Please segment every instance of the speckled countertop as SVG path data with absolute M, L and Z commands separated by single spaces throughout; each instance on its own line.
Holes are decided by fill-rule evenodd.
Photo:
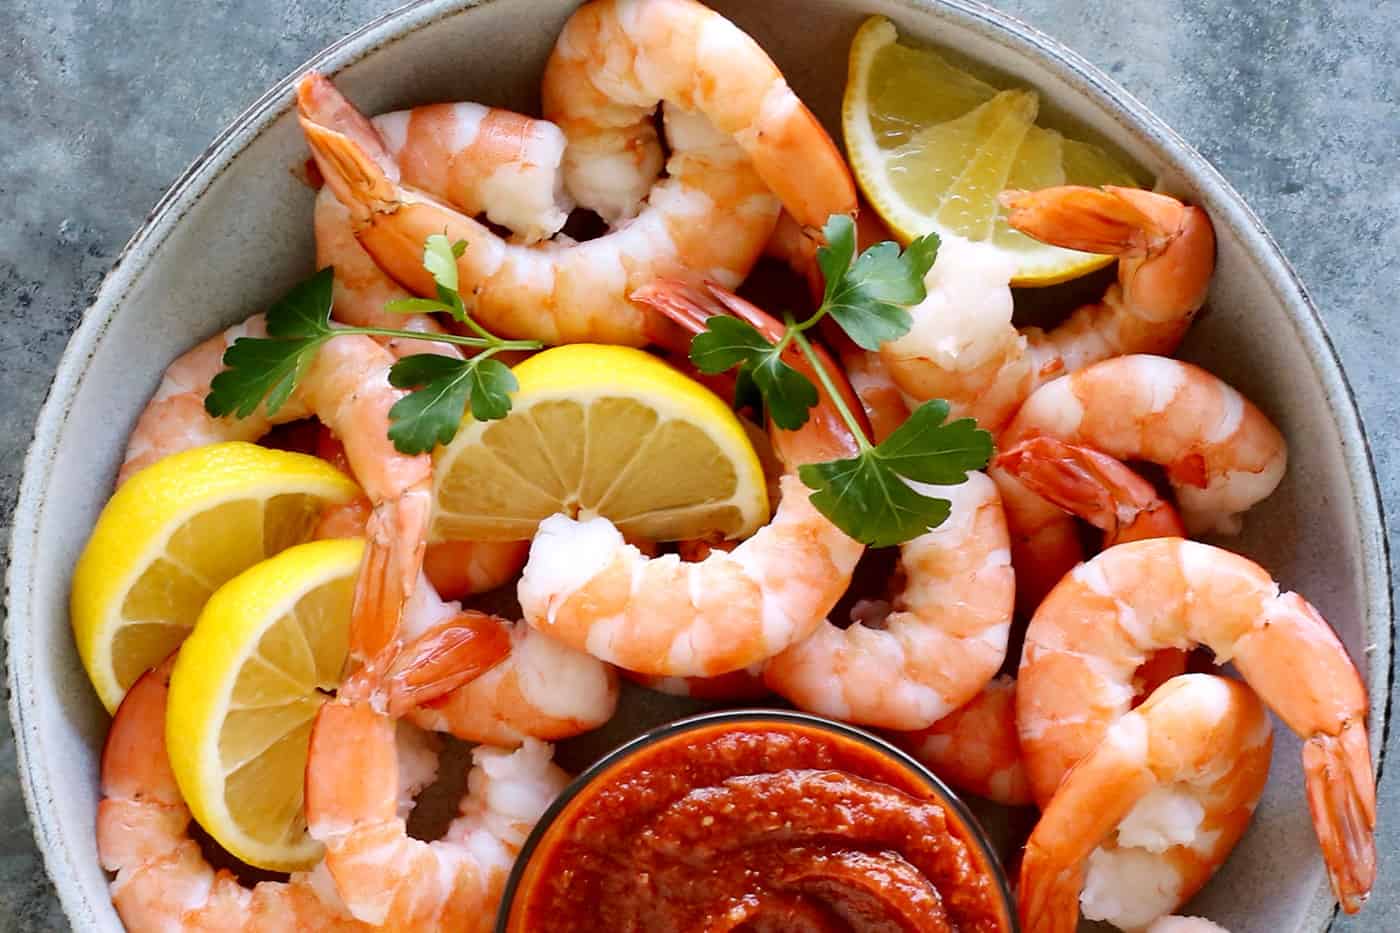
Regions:
M 1001 0 L 1000 6 L 1065 42 L 1114 76 L 1212 160 L 1253 206 L 1309 287 L 1356 390 L 1380 474 L 1394 554 L 1400 554 L 1400 422 L 1394 395 L 1400 334 L 1395 263 L 1400 253 L 1400 161 L 1400 3 L 1395 0 L 1175 0 Z M 58 357 L 103 274 L 165 188 L 232 117 L 315 50 L 379 14 L 388 4 L 364 0 L 205 0 L 3 0 L 0 57 L 10 75 L 0 101 L 0 488 L 6 543 L 23 453 Z M 0 719 L 0 932 L 67 929 L 32 841 L 19 789 L 9 722 Z M 1341 930 L 1394 930 L 1400 923 L 1400 783 L 1391 774 L 1381 787 L 1381 878 L 1363 917 L 1338 923 Z

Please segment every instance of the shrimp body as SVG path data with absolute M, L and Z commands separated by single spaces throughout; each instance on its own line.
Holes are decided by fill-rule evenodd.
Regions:
M 577 201 L 612 222 L 634 216 L 656 177 L 660 148 L 651 118 L 658 104 L 699 115 L 739 147 L 759 176 L 803 227 L 820 228 L 831 214 L 856 212 L 855 182 L 831 138 L 788 86 L 777 67 L 755 41 L 722 16 L 694 0 L 594 0 L 577 9 L 564 26 L 544 71 L 542 95 L 545 116 L 559 125 L 568 139 L 563 165 L 566 184 Z
M 822 397 L 803 426 L 795 431 L 770 430 L 776 450 L 790 471 L 780 478 L 780 502 L 771 522 L 731 551 L 713 549 L 703 560 L 688 562 L 673 553 L 652 558 L 631 543 L 606 518 L 553 515 L 540 523 L 517 593 L 527 621 L 537 629 L 577 649 L 637 673 L 663 677 L 707 677 L 747 668 L 776 654 L 811 633 L 844 593 L 863 548 L 815 509 L 795 466 L 854 454 L 858 447 L 830 398 Z M 695 333 L 711 315 L 739 314 L 762 328 L 782 328 L 759 309 L 712 284 L 696 288 L 662 279 L 633 297 Z M 810 375 L 810 365 L 794 350 L 789 362 Z
M 174 933 L 184 931 L 359 931 L 371 929 L 351 916 L 320 869 L 292 874 L 288 882 L 263 882 L 250 889 L 243 887 L 229 871 L 212 869 L 188 831 L 192 816 L 181 796 L 165 750 L 165 718 L 171 661 L 139 678 L 125 696 L 113 720 L 102 757 L 102 799 L 98 806 L 96 840 L 102 867 L 116 874 L 110 885 L 113 901 L 126 929 L 132 933 Z
M 905 336 L 880 348 L 894 378 L 911 400 L 948 399 L 954 416 L 974 416 L 984 429 L 997 433 L 1038 386 L 1100 360 L 1131 353 L 1168 354 L 1176 348 L 1203 302 L 1214 267 L 1214 233 L 1206 213 L 1165 195 L 1130 188 L 1065 186 L 1032 192 L 1008 193 L 1009 223 L 1020 231 L 1054 245 L 1119 255 L 1118 277 L 1100 302 L 1081 307 L 1053 330 L 1013 327 L 1009 283 L 1015 263 L 989 245 L 946 238 L 928 278 L 929 298 L 913 310 L 914 326 Z
M 1272 737 L 1267 714 L 1252 690 L 1237 681 L 1197 673 L 1171 679 L 1145 703 L 1110 726 L 1099 744 L 1068 773 L 1043 813 L 1026 845 L 1018 891 L 1021 922 L 1027 933 L 1072 933 L 1077 927 L 1081 897 L 1086 917 L 1109 921 L 1122 929 L 1140 929 L 1188 900 L 1214 873 L 1247 828 L 1268 776 Z M 1147 876 L 1135 869 L 1139 857 L 1150 859 L 1156 871 Z
M 553 123 L 497 108 L 466 102 L 435 104 L 375 116 L 370 122 L 399 171 L 396 181 L 435 195 L 468 216 L 483 214 L 493 223 L 506 227 L 527 243 L 549 238 L 563 227 L 573 206 L 565 191 L 560 165 L 567 144 L 563 134 Z
M 757 259 L 777 217 L 778 204 L 737 145 L 700 116 L 669 108 L 664 114 L 671 148 L 666 178 L 653 186 L 644 212 L 600 238 L 581 243 L 549 242 L 531 245 L 506 242 L 486 226 L 435 197 L 397 180 L 398 168 L 379 135 L 323 77 L 311 72 L 299 84 L 298 102 L 301 124 L 326 184 L 349 210 L 356 236 L 377 264 L 415 294 L 435 295 L 435 284 L 421 263 L 427 236 L 440 233 L 469 245 L 457 262 L 460 286 L 479 321 L 496 332 L 554 343 L 589 341 L 640 346 L 648 340 L 643 313 L 627 299 L 632 291 L 660 275 L 695 275 L 737 286 Z
M 1086 446 L 1120 460 L 1143 460 L 1164 466 L 1184 522 L 1189 532 L 1238 532 L 1241 513 L 1271 494 L 1285 473 L 1286 443 L 1278 430 L 1259 409 L 1223 381 L 1199 367 L 1163 356 L 1136 355 L 1104 360 L 1043 387 L 1029 397 L 998 440 L 1007 448 L 1035 435 L 1047 435 L 1072 444 Z M 1008 478 L 992 471 L 1004 493 Z
M 1313 607 L 1296 593 L 1282 593 L 1269 574 L 1253 562 L 1225 550 L 1175 537 L 1118 544 L 1071 571 L 1044 600 L 1029 624 L 1019 674 L 1017 717 L 1022 751 L 1037 801 L 1047 804 L 1066 773 L 1097 746 L 1112 724 L 1129 711 L 1135 690 L 1132 678 L 1151 654 L 1163 648 L 1209 647 L 1218 663 L 1232 662 L 1268 706 L 1303 740 L 1303 769 L 1314 824 L 1336 897 L 1346 912 L 1358 910 L 1374 879 L 1375 788 L 1366 727 L 1367 698 L 1359 675 L 1333 630 Z
M 460 687 L 416 706 L 406 714 L 419 727 L 450 734 L 467 741 L 512 747 L 528 738 L 554 740 L 572 737 L 605 724 L 615 711 L 619 695 L 617 677 L 608 665 L 558 642 L 520 622 L 513 622 L 476 612 L 462 612 L 455 602 L 443 602 L 426 579 L 421 581 L 406 615 L 404 636 L 411 639 L 449 619 L 466 619 L 499 627 L 510 648 L 504 660 Z
M 806 710 L 854 722 L 901 730 L 924 729 L 972 699 L 992 677 L 1004 660 L 1015 594 L 1006 527 L 994 484 L 984 474 L 969 474 L 966 482 L 953 486 L 916 485 L 921 492 L 951 501 L 951 516 L 940 526 L 900 546 L 900 563 L 905 583 L 882 627 L 876 628 L 857 622 L 843 630 L 824 620 L 810 635 L 768 661 L 764 677 L 768 686 Z
M 1016 725 L 1015 678 L 1003 675 L 992 680 L 972 700 L 926 729 L 895 734 L 894 740 L 951 785 L 1005 806 L 1025 806 L 1033 802 L 1028 777 L 1022 762 Z
M 430 929 L 490 930 L 506 877 L 532 825 L 567 782 L 567 775 L 550 762 L 551 747 L 530 740 L 514 753 L 486 747 L 475 748 L 466 797 L 443 839 L 427 843 L 409 836 L 394 794 L 400 768 L 393 721 L 362 700 L 340 698 L 323 706 L 313 726 L 307 772 L 307 811 L 310 833 L 326 845 L 325 864 L 349 910 L 358 919 L 377 928 L 399 931 Z

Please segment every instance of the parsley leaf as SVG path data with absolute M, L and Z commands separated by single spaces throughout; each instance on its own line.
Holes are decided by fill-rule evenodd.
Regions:
M 266 411 L 270 416 L 280 410 L 310 365 L 321 345 L 335 333 L 329 322 L 332 297 L 333 271 L 329 266 L 297 285 L 266 312 L 266 327 L 270 338 L 239 338 L 224 352 L 223 363 L 226 368 L 214 377 L 204 403 L 206 410 L 215 417 L 233 415 L 241 419 L 251 416 L 266 399 Z
M 831 521 L 854 538 L 872 546 L 886 546 L 910 540 L 940 525 L 949 515 L 950 503 L 906 482 L 954 485 L 965 481 L 967 472 L 984 468 L 992 453 L 992 437 L 969 418 L 946 423 L 948 403 L 940 399 L 925 403 L 880 445 L 864 449 L 856 457 L 800 467 L 799 476 L 813 492 L 812 502 Z
M 691 343 L 690 360 L 704 373 L 719 373 L 739 365 L 739 380 L 736 386 L 736 399 L 741 391 L 747 395 L 756 388 L 766 404 L 769 415 L 780 428 L 791 430 L 801 427 L 808 420 L 808 410 L 819 401 L 817 391 L 809 379 L 782 359 L 783 347 L 772 343 L 747 321 L 717 314 L 707 319 L 706 330 L 695 337 Z
M 519 387 L 511 370 L 498 360 L 486 356 L 464 360 L 435 354 L 418 354 L 400 359 L 391 369 L 389 380 L 397 388 L 420 387 L 391 406 L 389 437 L 400 452 L 411 454 L 425 453 L 438 444 L 446 444 L 454 437 L 469 407 L 473 417 L 481 421 L 503 418 L 511 408 L 510 393 Z
M 855 224 L 847 215 L 833 215 L 823 229 L 828 244 L 818 249 L 818 262 L 826 281 L 823 303 L 818 315 L 829 313 L 849 336 L 864 349 L 877 350 L 880 344 L 903 336 L 913 324 L 906 307 L 924 300 L 926 292 L 923 280 L 936 258 L 939 240 L 936 234 L 919 237 L 902 253 L 894 242 L 877 243 L 855 257 Z

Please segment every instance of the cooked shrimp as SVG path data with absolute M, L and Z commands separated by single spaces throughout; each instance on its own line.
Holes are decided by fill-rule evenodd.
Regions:
M 573 206 L 565 191 L 560 165 L 567 143 L 561 130 L 548 121 L 474 103 L 442 103 L 379 115 L 369 120 L 399 172 L 394 180 L 437 197 L 469 216 L 484 214 L 490 221 L 507 228 L 528 243 L 551 237 L 563 227 Z
M 653 186 L 644 212 L 606 235 L 583 243 L 547 243 L 530 246 L 506 242 L 486 226 L 429 195 L 395 180 L 398 170 L 379 135 L 324 78 L 313 72 L 301 79 L 298 96 L 300 121 L 318 165 L 334 195 L 349 209 L 357 238 L 374 260 L 404 286 L 420 294 L 435 295 L 435 284 L 421 263 L 425 239 L 435 232 L 469 244 L 457 263 L 461 288 L 480 322 L 499 333 L 553 343 L 584 341 L 639 345 L 647 341 L 642 311 L 627 300 L 630 292 L 660 275 L 695 275 L 737 285 L 757 259 L 777 217 L 778 204 L 737 145 L 699 116 L 668 107 L 664 115 L 671 152 L 667 165 L 668 177 Z
M 1019 604 L 1031 612 L 1063 575 L 1084 557 L 1074 518 L 1083 519 L 1103 532 L 1103 546 L 1154 537 L 1182 536 L 1186 533 L 1178 513 L 1145 479 L 1118 460 L 1090 448 L 1069 444 L 1050 436 L 1035 436 L 1004 449 L 995 459 L 991 475 L 998 480 L 1012 534 L 1012 562 L 1016 570 Z
M 905 399 L 886 368 L 880 355 L 852 345 L 842 349 L 840 357 L 848 379 L 873 429 L 873 438 L 877 444 L 882 442 L 909 417 L 910 410 Z
M 1040 388 L 1027 400 L 998 440 L 1008 447 L 1033 436 L 1045 435 L 1099 451 L 1121 460 L 1143 460 L 1164 466 L 1187 530 L 1237 533 L 1242 513 L 1272 493 L 1284 475 L 1287 445 L 1279 431 L 1259 409 L 1219 378 L 1191 364 L 1159 356 L 1135 355 L 1102 361 Z M 1007 478 L 992 471 L 1005 496 Z
M 336 320 L 352 326 L 393 328 L 429 334 L 440 333 L 444 330 L 430 314 L 400 314 L 385 309 L 386 303 L 412 297 L 379 267 L 355 238 L 348 210 L 324 187 L 315 201 L 314 222 L 317 267 L 334 267 L 332 316 Z M 456 345 L 398 338 L 382 338 L 384 345 L 397 356 L 419 353 L 433 353 L 461 358 L 461 352 Z
M 1232 662 L 1269 707 L 1303 739 L 1303 768 L 1313 820 L 1336 898 L 1348 913 L 1358 910 L 1374 880 L 1375 788 L 1366 729 L 1367 698 L 1361 679 L 1336 634 L 1316 610 L 1296 593 L 1282 593 L 1267 572 L 1246 558 L 1211 546 L 1174 537 L 1118 544 L 1071 571 L 1041 604 L 1029 625 L 1019 673 L 1017 716 L 1022 751 L 1037 800 L 1048 802 L 1067 770 L 1096 747 L 1111 724 L 1128 711 L 1133 694 L 1132 677 L 1149 655 L 1161 648 L 1209 647 L 1218 663 Z
M 852 722 L 902 730 L 924 729 L 972 699 L 994 677 L 1005 656 L 1014 600 L 1014 583 L 1006 528 L 995 486 L 984 474 L 973 473 L 961 485 L 947 486 L 913 485 L 921 492 L 951 501 L 951 515 L 942 525 L 899 546 L 902 588 L 894 597 L 893 610 L 879 629 L 857 622 L 842 630 L 825 620 L 810 634 L 770 660 L 763 675 L 768 686 L 803 709 Z
M 323 706 L 313 726 L 308 757 L 306 803 L 309 831 L 326 846 L 325 865 L 348 909 L 359 920 L 388 930 L 455 929 L 489 930 L 509 870 L 533 824 L 567 782 L 567 776 L 550 761 L 551 747 L 529 740 L 515 753 L 484 747 L 474 749 L 468 791 L 457 818 L 440 841 L 426 842 L 410 837 L 396 803 L 394 790 L 401 764 L 394 739 L 395 721 L 375 710 L 373 679 L 363 670 L 344 685 L 336 699 Z
M 552 516 L 541 523 L 518 588 L 519 601 L 529 624 L 577 649 L 636 672 L 658 676 L 711 676 L 744 668 L 772 656 L 812 632 L 845 591 L 863 548 L 817 511 L 795 472 L 781 477 L 781 501 L 771 522 L 730 552 L 718 550 L 699 562 L 683 562 L 676 554 L 648 558 L 603 517 Z M 748 316 L 771 330 L 782 327 L 755 307 L 716 287 L 697 288 L 662 280 L 633 296 L 692 330 L 702 329 L 708 316 L 733 312 Z M 800 430 L 771 432 L 777 452 L 791 471 L 799 464 L 855 455 L 857 445 L 830 398 L 823 397 Z M 788 360 L 809 374 L 810 366 L 795 351 Z
M 509 641 L 509 653 L 501 662 L 464 685 L 427 702 L 416 704 L 407 717 L 422 728 L 451 734 L 463 740 L 501 746 L 515 746 L 528 738 L 559 741 L 606 724 L 616 709 L 619 693 L 616 675 L 610 667 L 587 654 L 568 648 L 526 625 L 477 612 L 463 612 L 455 602 L 444 602 L 426 579 L 421 580 L 405 615 L 404 639 L 413 639 L 454 619 L 496 626 Z
M 166 754 L 165 713 L 172 659 L 139 678 L 127 693 L 113 719 L 102 757 L 101 793 L 97 814 L 96 842 L 102 867 L 116 875 L 111 884 L 112 900 L 129 933 L 244 930 L 369 931 L 350 915 L 321 870 L 293 873 L 287 882 L 264 882 L 245 889 L 229 871 L 211 868 L 188 829 L 193 818 L 181 795 Z
M 1253 691 L 1239 682 L 1202 673 L 1173 678 L 1144 704 L 1112 724 L 1097 745 L 1064 778 L 1026 844 L 1018 888 L 1021 924 L 1026 933 L 1071 933 L 1077 928 L 1081 896 L 1086 917 L 1109 921 L 1121 929 L 1138 929 L 1169 913 L 1196 893 L 1219 867 L 1247 828 L 1268 776 L 1272 739 L 1268 716 Z M 1151 861 L 1152 873 L 1138 871 L 1140 855 Z
M 740 147 L 763 181 L 804 228 L 820 228 L 831 214 L 856 212 L 855 182 L 831 138 L 789 87 L 777 67 L 754 40 L 721 15 L 694 0 L 594 0 L 577 9 L 564 26 L 544 71 L 542 95 L 545 116 L 558 124 L 569 141 L 564 158 L 565 181 L 576 200 L 612 222 L 635 215 L 653 185 L 660 157 L 652 116 L 659 103 L 700 116 Z
M 1006 806 L 1024 806 L 1033 802 L 1028 779 L 1022 762 L 1016 728 L 1015 679 L 1004 675 L 992 680 L 970 701 L 924 730 L 893 734 L 893 739 L 952 786 Z
M 770 691 L 763 681 L 761 665 L 709 677 L 663 677 L 647 675 L 620 669 L 620 673 L 624 678 L 654 691 L 670 695 L 704 700 L 725 701 L 755 700 L 770 696 Z
M 355 334 L 336 337 L 324 343 L 286 403 L 271 418 L 261 409 L 247 418 L 214 418 L 203 408 L 213 377 L 223 369 L 223 352 L 239 337 L 263 337 L 267 333 L 262 315 L 255 315 L 196 346 L 171 364 L 130 436 L 118 484 L 141 468 L 173 453 L 218 441 L 258 439 L 275 425 L 314 415 L 343 441 L 354 475 L 374 506 L 366 528 L 367 548 L 356 586 L 351 653 L 358 662 L 375 656 L 395 635 L 403 608 L 416 584 L 423 558 L 431 496 L 431 458 L 426 455 L 409 456 L 396 450 L 388 437 L 388 409 L 407 393 L 391 386 L 387 377 L 395 356 L 370 338 Z
M 948 399 L 954 417 L 974 416 L 985 429 L 997 433 L 1027 397 L 1044 383 L 1103 359 L 1133 353 L 1169 354 L 1176 348 L 1205 297 L 1214 266 L 1214 233 L 1206 213 L 1167 196 L 1130 188 L 1097 189 L 1068 186 L 1032 192 L 1008 192 L 1009 224 L 1033 237 L 1061 246 L 1119 255 L 1118 278 L 1099 303 L 1083 306 L 1052 331 L 1013 327 L 1009 282 L 1016 262 L 993 246 L 945 237 L 937 260 L 928 277 L 929 298 L 913 310 L 914 326 L 905 336 L 880 348 L 894 379 L 912 400 Z
M 1230 933 L 1225 928 L 1205 918 L 1190 916 L 1166 916 L 1158 919 L 1148 926 L 1143 933 Z

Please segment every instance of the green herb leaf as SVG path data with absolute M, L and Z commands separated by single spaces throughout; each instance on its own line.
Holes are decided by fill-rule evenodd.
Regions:
M 433 354 L 418 354 L 398 360 L 390 371 L 390 383 L 399 388 L 422 387 L 397 402 L 390 410 L 389 437 L 401 452 L 415 454 L 427 452 L 437 445 L 449 443 L 459 428 L 469 407 L 473 416 L 479 420 L 494 420 L 504 417 L 511 408 L 510 393 L 518 389 L 518 382 L 509 368 L 499 361 L 488 357 L 464 360 Z
M 861 253 L 850 267 L 835 280 L 828 278 L 824 308 L 856 343 L 867 350 L 878 350 L 881 344 L 902 337 L 912 325 L 912 319 L 906 308 L 925 299 L 926 291 L 923 280 L 937 253 L 938 237 L 932 234 L 915 241 L 902 253 L 894 242 L 878 243 Z
M 755 384 L 764 398 L 769 416 L 778 427 L 787 430 L 795 430 L 805 424 L 809 417 L 809 411 L 819 400 L 818 391 L 809 379 L 781 359 L 781 354 L 775 348 L 771 350 L 747 367 Z
M 850 268 L 856 252 L 856 233 L 853 219 L 845 214 L 832 214 L 822 229 L 826 244 L 817 249 L 817 260 L 825 282 L 823 305 L 828 304 Z
M 450 242 L 444 234 L 432 234 L 427 237 L 425 243 L 423 265 L 432 276 L 437 285 L 454 293 L 458 292 L 459 282 L 456 260 L 466 249 L 465 241 Z
M 946 423 L 949 403 L 940 399 L 925 403 L 883 443 L 849 459 L 803 466 L 798 472 L 804 483 L 814 490 L 812 500 L 815 506 L 844 532 L 873 547 L 902 543 L 939 526 L 949 515 L 950 502 L 910 486 L 907 481 L 951 486 L 965 481 L 967 472 L 984 468 L 992 453 L 992 437 L 969 418 Z
M 991 456 L 993 447 L 992 434 L 979 428 L 975 419 L 965 418 L 944 424 L 949 412 L 948 403 L 940 398 L 924 403 L 875 450 L 881 460 L 898 474 L 913 481 L 941 485 L 951 485 L 963 482 L 968 471 L 984 469 Z
M 764 402 L 762 392 L 753 377 L 751 370 L 746 367 L 741 367 L 737 372 L 735 377 L 733 407 L 737 412 L 749 408 L 756 418 L 761 418 L 764 410 Z
M 285 403 L 328 336 L 285 340 L 257 338 L 239 338 L 224 352 L 223 363 L 226 368 L 212 379 L 204 404 L 205 410 L 215 417 L 235 416 L 242 419 L 252 415 L 266 397 L 266 413 L 275 414 Z
M 406 314 L 447 312 L 455 314 L 455 307 L 435 299 L 419 298 L 410 298 L 390 301 L 384 305 L 385 310 L 395 313 Z
M 752 363 L 773 349 L 773 344 L 760 334 L 754 326 L 743 320 L 725 315 L 715 315 L 706 319 L 706 330 L 695 337 L 692 341 L 689 355 L 691 360 L 701 372 L 714 374 L 723 372 L 737 365 L 746 365 Z
M 327 267 L 295 286 L 268 309 L 265 319 L 269 338 L 239 338 L 226 351 L 222 360 L 226 369 L 215 376 L 205 400 L 205 410 L 217 417 L 232 415 L 242 418 L 252 415 L 266 397 L 266 412 L 273 415 L 284 405 L 322 344 L 334 334 L 329 322 L 333 288 L 333 268 Z
M 911 488 L 871 449 L 853 458 L 800 466 L 799 477 L 813 492 L 811 500 L 818 510 L 851 537 L 873 547 L 893 546 L 915 538 L 945 521 L 950 513 L 950 504 L 947 500 L 923 496 Z

